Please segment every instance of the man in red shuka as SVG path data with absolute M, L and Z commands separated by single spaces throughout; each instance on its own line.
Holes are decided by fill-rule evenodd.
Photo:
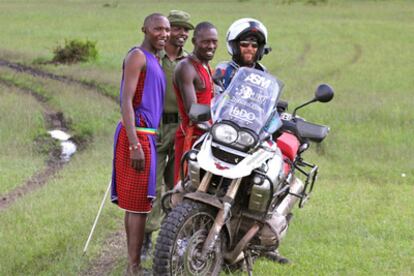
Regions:
M 208 22 L 201 22 L 195 28 L 192 40 L 194 47 L 193 52 L 179 63 L 178 63 L 173 76 L 174 87 L 176 94 L 181 122 L 176 132 L 175 145 L 175 164 L 174 171 L 175 185 L 178 182 L 180 173 L 180 162 L 183 154 L 188 151 L 197 138 L 204 132 L 197 127 L 196 123 L 191 121 L 188 114 L 192 104 L 195 103 L 209 105 L 213 96 L 213 84 L 211 70 L 208 62 L 213 59 L 218 43 L 218 34 L 215 26 Z
M 170 24 L 166 17 L 157 12 L 146 17 L 142 30 L 145 38 L 139 47 L 133 47 L 126 56 L 124 62 L 120 95 L 122 119 L 118 124 L 115 134 L 111 200 L 125 211 L 125 228 L 127 239 L 128 262 L 127 275 L 143 275 L 143 270 L 140 264 L 140 254 L 142 245 L 147 214 L 151 211 L 152 201 L 155 196 L 156 174 L 156 145 L 155 134 L 160 122 L 163 107 L 166 79 L 157 57 L 158 51 L 163 50 L 170 33 Z

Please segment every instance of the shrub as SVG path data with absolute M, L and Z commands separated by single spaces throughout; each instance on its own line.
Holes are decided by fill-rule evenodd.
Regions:
M 88 40 L 84 41 L 75 39 L 73 40 L 65 40 L 65 47 L 58 46 L 53 50 L 54 56 L 52 62 L 59 63 L 69 63 L 84 62 L 96 59 L 98 53 L 96 47 L 96 43 Z
M 325 4 L 329 1 L 327 0 L 307 0 L 306 3 L 307 4 L 316 5 L 321 4 Z
M 313 5 L 326 4 L 328 3 L 328 0 L 282 0 L 281 4 L 292 4 L 296 2 L 301 3 Z
M 119 3 L 119 0 L 114 0 L 116 1 L 112 1 L 112 3 L 107 3 L 103 4 L 103 7 L 108 8 L 117 8 Z

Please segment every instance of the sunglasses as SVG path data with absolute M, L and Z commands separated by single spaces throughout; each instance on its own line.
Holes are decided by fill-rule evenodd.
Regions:
M 240 47 L 246 48 L 250 46 L 253 48 L 258 48 L 258 43 L 254 41 L 240 41 Z

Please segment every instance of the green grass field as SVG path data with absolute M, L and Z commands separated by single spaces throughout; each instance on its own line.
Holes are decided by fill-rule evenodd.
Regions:
M 212 64 L 228 59 L 224 38 L 228 27 L 234 20 L 243 17 L 253 17 L 262 21 L 269 29 L 269 43 L 274 50 L 263 59 L 263 64 L 286 85 L 282 98 L 290 102 L 290 109 L 312 97 L 318 83 L 329 83 L 337 93 L 330 104 L 315 104 L 298 113 L 309 120 L 329 125 L 332 131 L 320 149 L 315 147 L 305 156 L 320 166 L 320 176 L 312 199 L 304 209 L 296 210 L 289 232 L 280 249 L 294 264 L 281 267 L 261 259 L 254 266 L 254 275 L 414 275 L 414 143 L 412 138 L 414 134 L 414 58 L 414 1 L 350 1 L 330 0 L 325 4 L 311 5 L 298 1 L 242 1 L 115 1 L 111 0 L 79 1 L 0 1 L 0 59 L 20 63 L 53 73 L 96 84 L 105 88 L 107 94 L 118 95 L 122 59 L 129 48 L 143 40 L 139 29 L 145 16 L 158 11 L 165 14 L 172 9 L 183 9 L 192 14 L 193 22 L 210 21 L 219 29 L 219 46 Z M 32 76 L 0 66 L 0 196 L 22 184 L 45 165 L 46 155 L 35 150 L 34 139 L 46 132 L 42 105 L 22 89 L 30 89 L 46 98 L 49 106 L 61 111 L 70 122 L 71 133 L 88 142 L 85 149 L 77 153 L 63 169 L 43 187 L 21 198 L 0 213 L 0 275 L 76 275 L 88 268 L 89 262 L 99 255 L 106 237 L 122 227 L 122 212 L 108 202 L 87 255 L 81 258 L 82 249 L 110 177 L 112 156 L 112 134 L 120 116 L 118 104 L 99 91 L 72 84 Z M 98 61 L 71 65 L 40 65 L 33 61 L 52 59 L 52 49 L 66 40 L 75 38 L 97 41 Z M 107 274 L 122 275 L 126 258 L 126 253 L 116 257 L 116 266 Z M 191 51 L 191 41 L 186 48 Z
M 16 90 L 0 84 L 0 141 L 0 150 L 2 154 L 0 157 L 0 195 L 19 185 L 32 175 L 36 171 L 42 168 L 45 160 L 45 156 L 37 154 L 32 142 L 43 130 L 43 126 L 42 107 L 33 99 Z M 29 122 L 28 127 L 21 127 L 25 122 Z M 19 109 L 22 112 L 14 112 Z

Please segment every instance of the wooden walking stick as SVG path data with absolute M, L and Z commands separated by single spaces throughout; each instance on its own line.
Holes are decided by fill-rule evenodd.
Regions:
M 106 199 L 110 190 L 111 186 L 111 182 L 110 180 L 106 191 L 103 198 L 99 209 L 92 227 L 90 233 L 83 250 L 83 255 L 85 255 L 89 244 L 95 229 L 99 218 L 104 205 Z

